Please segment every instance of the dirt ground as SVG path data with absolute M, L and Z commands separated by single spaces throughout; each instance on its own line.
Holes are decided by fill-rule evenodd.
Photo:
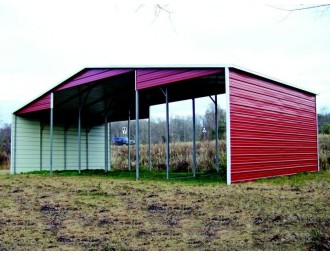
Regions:
M 161 181 L 134 181 L 93 176 L 10 175 L 0 171 L 0 250 L 330 250 L 330 173 L 325 173 L 273 181 L 243 183 L 229 186 L 216 184 L 191 184 Z

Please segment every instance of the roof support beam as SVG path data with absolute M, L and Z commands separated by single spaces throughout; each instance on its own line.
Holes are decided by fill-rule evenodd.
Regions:
M 67 103 L 70 102 L 78 96 L 79 97 L 81 97 L 86 91 L 88 94 L 92 91 L 91 90 L 98 86 L 102 86 L 104 83 L 100 84 L 93 84 L 84 89 L 80 89 L 80 86 L 78 91 L 79 92 L 71 96 L 67 99 L 62 102 L 60 102 L 60 105 L 56 104 L 57 107 L 62 106 Z

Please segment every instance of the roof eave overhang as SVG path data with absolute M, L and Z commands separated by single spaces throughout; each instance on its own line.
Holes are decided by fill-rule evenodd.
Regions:
M 283 85 L 296 89 L 315 95 L 319 95 L 313 91 L 309 90 L 284 81 L 267 75 L 262 74 L 240 66 L 231 64 L 161 64 L 157 65 L 125 65 L 115 66 L 111 65 L 103 66 L 96 66 L 84 68 L 82 69 L 72 76 L 68 78 L 59 84 L 36 98 L 18 109 L 14 113 L 15 115 L 23 109 L 45 96 L 54 91 L 59 87 L 65 83 L 73 79 L 78 76 L 85 71 L 91 69 L 105 69 L 109 68 L 114 69 L 130 69 L 134 70 L 139 69 L 154 68 L 152 69 L 181 68 L 226 68 L 239 70 L 248 73 L 261 77 L 268 80 L 274 81 Z

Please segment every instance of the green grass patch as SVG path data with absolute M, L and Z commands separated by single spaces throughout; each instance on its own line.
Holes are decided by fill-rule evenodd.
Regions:
M 170 172 L 170 177 L 167 181 L 166 176 L 166 171 L 162 170 L 150 170 L 141 166 L 139 173 L 139 179 L 143 181 L 164 181 L 172 183 L 199 184 L 226 184 L 226 178 L 224 174 L 213 171 L 209 171 L 201 173 L 197 173 L 195 178 L 192 175 L 192 173 L 182 172 Z M 77 170 L 62 170 L 60 171 L 53 171 L 52 174 L 54 176 L 70 176 L 95 177 L 115 179 L 132 180 L 136 180 L 136 174 L 135 170 L 127 171 L 129 170 L 113 170 L 106 172 L 103 170 L 82 170 L 80 174 Z M 50 175 L 49 171 L 31 171 L 33 172 L 24 173 L 24 175 Z
M 139 180 L 144 181 L 157 181 L 174 183 L 206 185 L 219 184 L 226 184 L 226 175 L 223 173 L 218 173 L 214 170 L 197 173 L 195 178 L 191 173 L 173 171 L 175 172 L 170 172 L 170 178 L 166 180 L 166 170 L 150 170 L 144 167 L 141 167 L 139 173 Z M 106 173 L 104 170 L 82 170 L 80 174 L 77 170 L 69 170 L 53 171 L 52 176 L 69 176 L 96 177 L 113 179 L 132 180 L 136 180 L 136 174 L 135 169 L 130 171 L 114 169 Z M 299 173 L 294 175 L 260 179 L 255 181 L 258 183 L 270 183 L 278 185 L 290 184 L 291 185 L 304 185 L 307 181 L 330 179 L 330 170 L 326 171 L 316 172 L 307 172 Z M 34 172 L 24 173 L 24 175 L 49 175 L 49 171 L 32 171 Z
M 287 184 L 300 186 L 306 184 L 306 182 L 318 180 L 323 180 L 330 179 L 330 170 L 326 171 L 316 172 L 307 172 L 299 173 L 294 175 L 286 176 L 282 176 L 271 178 L 256 180 L 256 182 L 263 183 L 270 183 L 278 185 L 282 185 Z

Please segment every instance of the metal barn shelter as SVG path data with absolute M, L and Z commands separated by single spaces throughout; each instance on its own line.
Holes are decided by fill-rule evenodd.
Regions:
M 193 128 L 195 125 L 195 98 L 210 96 L 217 106 L 217 94 L 226 94 L 227 184 L 282 175 L 291 175 L 299 172 L 318 171 L 318 149 L 316 99 L 315 93 L 303 90 L 274 79 L 234 66 L 210 66 L 204 67 L 191 66 L 187 67 L 153 67 L 87 68 L 81 71 L 13 113 L 12 134 L 12 149 L 11 174 L 36 170 L 59 170 L 104 169 L 108 171 L 111 166 L 109 162 L 109 122 L 125 120 L 150 118 L 150 106 L 166 103 L 167 128 L 166 132 L 167 150 L 166 161 L 168 178 L 169 170 L 169 145 L 168 102 L 192 99 Z M 139 179 L 139 126 L 137 120 L 136 129 L 136 178 Z M 196 150 L 194 145 L 193 173 L 196 173 Z

